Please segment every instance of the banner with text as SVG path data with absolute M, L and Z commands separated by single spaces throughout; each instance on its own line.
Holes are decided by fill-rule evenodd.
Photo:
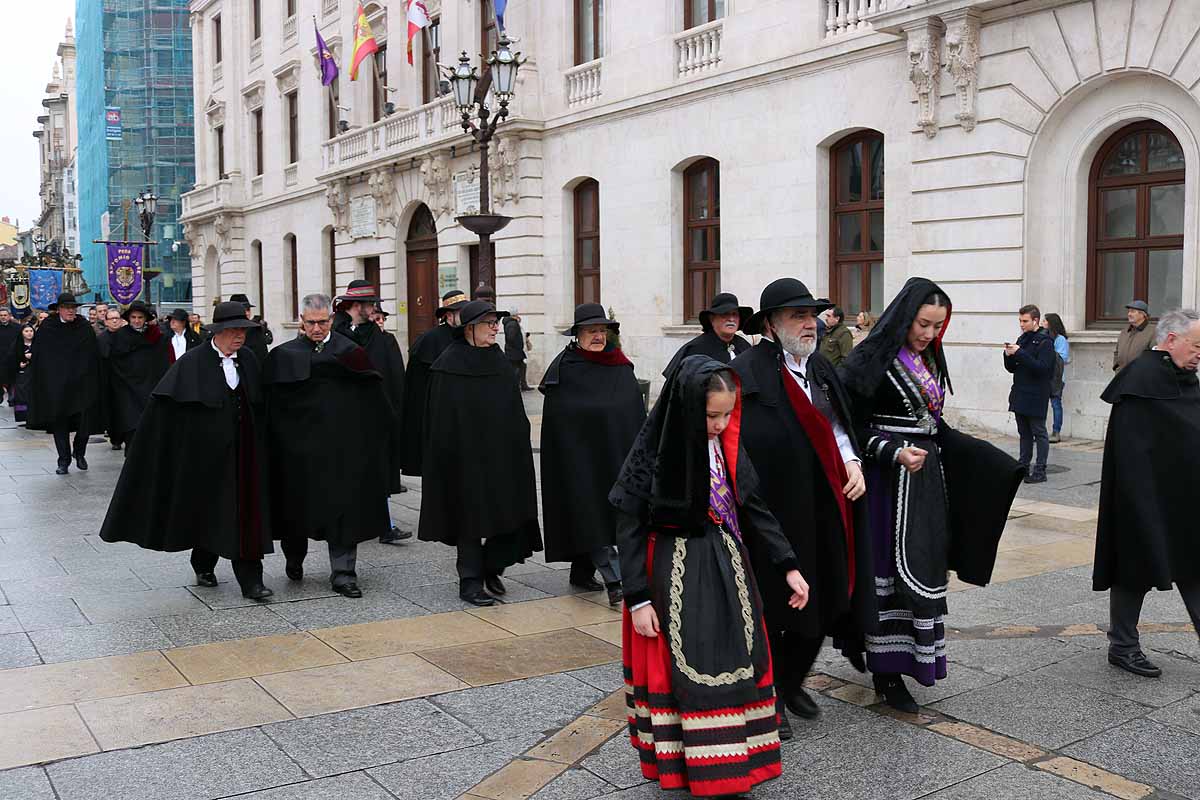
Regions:
M 143 244 L 118 242 L 106 244 L 108 281 L 110 293 L 114 301 L 126 306 L 142 292 L 142 281 Z
M 121 109 L 117 107 L 106 107 L 105 112 L 105 139 L 109 141 L 121 141 L 123 132 Z

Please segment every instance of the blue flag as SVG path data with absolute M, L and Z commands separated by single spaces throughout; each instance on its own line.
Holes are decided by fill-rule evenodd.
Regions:
M 494 0 L 494 7 L 497 24 L 499 31 L 503 32 L 505 29 L 504 16 L 507 3 L 507 0 Z
M 62 271 L 51 269 L 34 269 L 28 271 L 29 277 L 29 283 L 30 303 L 33 308 L 44 309 L 57 301 L 58 296 L 62 291 Z

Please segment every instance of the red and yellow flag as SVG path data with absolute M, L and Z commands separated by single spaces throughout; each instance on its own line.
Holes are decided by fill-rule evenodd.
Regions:
M 379 47 L 362 6 L 359 1 L 354 29 L 354 43 L 350 73 L 351 81 L 357 80 L 358 70 L 361 63 L 368 56 L 378 52 Z

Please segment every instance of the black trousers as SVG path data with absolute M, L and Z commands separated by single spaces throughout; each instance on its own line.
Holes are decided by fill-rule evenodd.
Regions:
M 475 593 L 483 590 L 485 577 L 492 577 L 488 573 L 485 566 L 485 543 L 482 539 L 466 536 L 460 536 L 457 543 L 457 555 L 456 566 L 460 581 L 460 594 L 466 594 Z M 503 569 L 492 574 L 497 575 L 503 574 Z
M 1110 590 L 1110 613 L 1109 652 L 1114 655 L 1129 655 L 1140 651 L 1140 639 L 1137 626 L 1146 592 L 1113 586 Z M 1177 585 L 1177 587 L 1193 624 L 1200 633 L 1200 585 Z
M 344 547 L 329 541 L 327 545 L 329 554 L 331 573 L 331 583 L 334 588 L 356 582 L 356 566 L 357 544 L 352 544 Z M 280 544 L 288 565 L 301 566 L 306 558 L 309 540 L 305 537 L 288 536 L 280 539 Z
M 802 684 L 812 668 L 824 643 L 825 636 L 810 637 L 787 631 L 768 630 L 768 638 L 771 650 L 773 671 L 778 694 L 793 693 L 802 688 Z
M 1049 441 L 1044 417 L 1037 417 L 1015 414 L 1016 421 L 1020 438 L 1020 455 L 1019 460 L 1022 465 L 1029 468 L 1032 459 L 1035 442 L 1037 458 L 1032 472 L 1045 472 L 1049 449 Z
M 56 422 L 53 434 L 58 456 L 58 466 L 63 467 L 69 466 L 73 456 L 77 458 L 85 456 L 88 439 L 88 435 L 82 422 L 82 415 L 77 414 Z M 71 429 L 75 430 L 73 446 L 71 440 Z
M 230 561 L 236 578 L 243 591 L 254 585 L 262 583 L 263 575 L 263 563 L 261 558 L 257 559 L 234 559 Z M 192 568 L 197 574 L 213 572 L 219 560 L 219 556 L 201 548 L 193 548 L 190 559 Z

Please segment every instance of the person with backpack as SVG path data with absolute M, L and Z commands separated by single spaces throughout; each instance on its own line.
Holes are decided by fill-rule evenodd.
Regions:
M 1065 366 L 1070 363 L 1070 349 L 1067 332 L 1060 316 L 1055 313 L 1048 313 L 1042 319 L 1041 326 L 1046 333 L 1051 336 L 1056 357 L 1051 382 L 1051 392 L 1050 401 L 1052 416 L 1052 426 L 1049 442 L 1058 444 L 1061 440 L 1061 430 L 1063 422 L 1063 411 L 1062 400 L 1065 383 Z

